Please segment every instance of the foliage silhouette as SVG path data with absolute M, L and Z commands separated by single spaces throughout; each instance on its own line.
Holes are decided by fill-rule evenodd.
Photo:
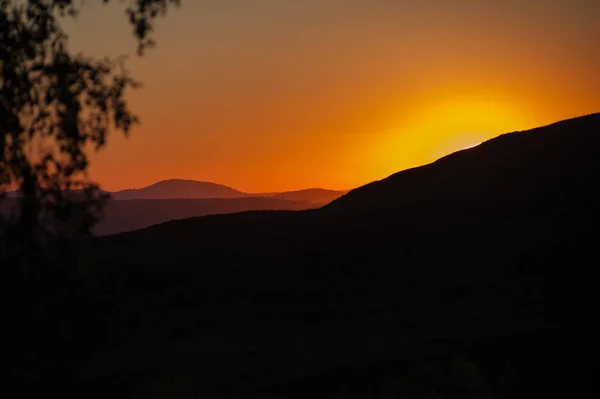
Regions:
M 108 132 L 114 130 L 127 134 L 139 120 L 129 108 L 125 96 L 126 91 L 140 86 L 125 70 L 123 59 L 98 59 L 81 54 L 73 54 L 68 47 L 68 35 L 61 26 L 61 19 L 75 17 L 83 4 L 72 0 L 0 0 L 0 194 L 16 187 L 20 192 L 17 211 L 6 217 L 0 216 L 0 257 L 2 305 L 9 337 L 3 359 L 11 373 L 8 380 L 12 381 L 13 394 L 26 397 L 29 390 L 66 384 L 66 373 L 76 359 L 76 325 L 78 300 L 85 292 L 78 260 L 81 240 L 90 235 L 92 227 L 101 214 L 105 198 L 97 186 L 85 175 L 88 164 L 87 149 L 92 148 L 99 150 L 105 146 Z M 168 8 L 179 4 L 181 0 L 132 0 L 126 2 L 125 13 L 138 44 L 137 52 L 141 57 L 146 49 L 155 45 L 152 36 L 156 19 L 165 15 Z

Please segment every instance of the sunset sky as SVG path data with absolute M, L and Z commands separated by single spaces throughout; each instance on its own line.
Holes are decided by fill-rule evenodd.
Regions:
M 121 5 L 102 6 L 100 1 L 89 1 L 77 21 L 65 26 L 72 35 L 71 47 L 96 56 L 130 54 L 129 69 L 146 86 L 130 95 L 131 105 L 143 120 L 129 139 L 113 134 L 105 151 L 92 158 L 91 177 L 110 190 L 143 186 L 166 178 L 183 178 L 217 182 L 250 192 L 278 191 L 314 187 L 348 189 L 379 179 L 400 170 L 429 162 L 443 155 L 509 131 L 525 129 L 600 110 L 600 1 L 596 0 L 301 0 L 186 0 L 157 25 L 158 47 L 141 59 L 134 57 L 135 45 Z

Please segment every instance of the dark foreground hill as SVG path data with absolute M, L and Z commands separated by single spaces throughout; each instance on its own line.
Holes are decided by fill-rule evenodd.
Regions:
M 96 271 L 107 286 L 102 301 L 113 321 L 104 327 L 103 349 L 80 370 L 79 381 L 87 390 L 98 394 L 132 392 L 143 396 L 162 391 L 177 397 L 383 397 L 437 398 L 572 397 L 597 390 L 595 376 L 597 327 L 595 267 L 600 264 L 596 247 L 600 217 L 600 114 L 596 114 L 525 132 L 507 134 L 422 167 L 405 171 L 355 190 L 321 209 L 298 212 L 249 212 L 172 221 L 140 231 L 96 239 L 91 248 Z

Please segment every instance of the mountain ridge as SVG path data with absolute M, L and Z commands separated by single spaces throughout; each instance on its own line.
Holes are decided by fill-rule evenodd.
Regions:
M 316 205 L 323 205 L 347 193 L 350 190 L 334 190 L 322 188 L 308 188 L 296 190 L 276 192 L 254 193 L 244 192 L 222 184 L 206 181 L 174 178 L 158 181 L 147 186 L 113 191 L 101 190 L 106 194 L 110 195 L 112 200 L 165 199 L 208 199 L 257 198 L 268 198 L 307 202 Z M 18 190 L 4 192 L 5 198 L 19 198 Z
M 542 151 L 555 153 L 559 155 L 557 159 L 567 160 L 560 154 L 566 154 L 567 148 L 576 151 L 580 149 L 570 140 L 564 140 L 560 133 L 566 128 L 573 134 L 588 137 L 591 143 L 597 142 L 600 134 L 594 135 L 589 133 L 590 128 L 586 128 L 587 123 L 594 126 L 590 129 L 600 128 L 600 112 L 588 115 L 564 120 L 527 130 L 505 133 L 484 142 L 475 147 L 462 150 L 449 154 L 429 164 L 397 172 L 383 179 L 375 181 L 349 191 L 343 198 L 337 199 L 324 207 L 328 209 L 345 206 L 342 204 L 353 200 L 355 196 L 363 195 L 376 196 L 375 192 L 385 185 L 389 186 L 396 181 L 403 179 L 416 179 L 422 174 L 434 170 L 440 171 L 450 163 L 459 161 L 463 163 L 468 162 L 472 163 L 479 162 L 478 167 L 490 167 L 486 161 L 493 151 L 502 151 L 502 147 L 508 150 L 502 154 L 503 156 L 516 155 L 526 160 L 525 148 L 534 156 L 543 156 Z M 476 169 L 463 168 L 461 172 L 468 176 L 468 172 L 472 172 Z M 504 159 L 505 166 L 509 165 L 511 161 Z M 541 146 L 535 146 L 538 139 Z M 512 161 L 513 170 L 517 165 Z M 520 141 L 518 147 L 516 141 Z M 593 147 L 588 149 L 593 151 Z
M 522 397 L 572 397 L 574 391 L 584 393 L 596 385 L 594 373 L 587 369 L 598 330 L 596 263 L 600 263 L 597 240 L 600 217 L 600 114 L 513 134 L 508 134 L 418 168 L 407 170 L 354 190 L 325 207 L 303 211 L 254 211 L 170 221 L 146 229 L 94 239 L 91 251 L 92 267 L 108 281 L 126 281 L 129 294 L 115 300 L 122 308 L 134 298 L 140 306 L 146 324 L 136 323 L 121 344 L 87 370 L 97 378 L 130 375 L 133 370 L 147 370 L 149 359 L 154 361 L 153 371 L 171 376 L 173 362 L 192 365 L 188 375 L 215 392 L 233 385 L 238 391 L 230 397 L 262 397 L 277 383 L 285 394 L 276 397 L 305 397 L 346 386 L 360 397 L 375 397 L 363 387 L 380 387 L 389 375 L 406 376 L 407 371 L 441 360 L 466 359 L 484 372 L 482 380 L 495 387 L 505 367 L 516 371 L 520 385 L 509 384 L 510 391 L 523 388 Z
M 133 189 L 127 189 L 109 193 L 115 200 L 140 199 L 162 199 L 185 198 L 203 199 L 208 198 L 240 198 L 246 196 L 246 194 L 233 188 L 217 183 L 184 179 L 169 179 L 159 181 L 144 187 Z M 174 189 L 178 192 L 173 193 Z
M 168 179 L 156 182 L 150 185 L 135 189 L 127 189 L 108 193 L 116 200 L 141 199 L 175 199 L 182 198 L 199 199 L 222 198 L 234 198 L 253 197 L 276 198 L 297 201 L 303 201 L 318 204 L 324 204 L 344 194 L 349 190 L 333 190 L 321 188 L 308 188 L 297 190 L 277 192 L 257 193 L 244 192 L 222 184 L 205 181 L 201 181 L 188 179 Z

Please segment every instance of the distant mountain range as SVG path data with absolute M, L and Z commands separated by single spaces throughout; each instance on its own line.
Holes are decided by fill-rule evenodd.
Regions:
M 243 192 L 227 186 L 215 183 L 183 179 L 170 179 L 157 182 L 145 187 L 134 189 L 127 189 L 114 192 L 105 191 L 114 200 L 153 199 L 214 199 L 219 198 L 228 199 L 253 197 L 270 198 L 293 201 L 298 201 L 310 203 L 318 205 L 324 205 L 334 200 L 347 193 L 349 190 L 331 190 L 319 188 L 310 188 L 292 191 L 261 193 L 251 193 Z M 10 198 L 14 198 L 18 197 L 18 191 L 10 191 L 6 193 L 6 197 Z
M 214 183 L 180 179 L 163 180 L 140 189 L 128 189 L 112 193 L 107 192 L 111 197 L 105 210 L 104 219 L 96 225 L 94 230 L 97 235 L 114 234 L 144 228 L 155 224 L 178 219 L 216 214 L 234 213 L 253 210 L 305 210 L 319 207 L 327 204 L 348 192 L 314 188 L 295 191 L 255 194 L 242 192 L 233 188 Z M 0 206 L 0 212 L 16 209 L 17 191 L 7 193 L 7 197 Z
M 248 197 L 248 195 L 233 188 L 211 182 L 207 182 L 179 179 L 171 179 L 158 182 L 148 186 L 137 189 L 128 189 L 110 193 L 113 199 L 118 200 L 147 199 L 178 199 L 182 198 L 191 199 L 224 198 L 239 198 Z
M 207 215 L 233 213 L 255 210 L 304 210 L 316 208 L 327 204 L 345 194 L 347 192 L 321 189 L 308 189 L 288 192 L 255 194 L 245 193 L 230 187 L 214 183 L 179 179 L 173 179 L 158 182 L 149 186 L 138 189 L 131 189 L 110 193 L 112 198 L 107 205 L 104 218 L 95 228 L 96 234 L 105 235 L 139 229 L 167 221 Z
M 191 199 L 238 198 L 254 197 L 275 198 L 283 200 L 298 201 L 321 205 L 328 203 L 347 193 L 347 190 L 330 190 L 318 188 L 312 188 L 294 191 L 282 192 L 260 193 L 247 193 L 224 185 L 208 182 L 180 179 L 172 179 L 160 181 L 148 186 L 137 189 L 129 189 L 110 193 L 113 199 L 118 200 L 145 199 Z

